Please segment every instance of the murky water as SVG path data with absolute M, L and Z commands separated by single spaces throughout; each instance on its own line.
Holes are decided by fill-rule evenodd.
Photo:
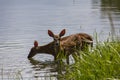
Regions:
M 28 60 L 27 57 L 28 54 L 30 49 L 33 45 L 34 40 L 38 40 L 39 44 L 39 45 L 43 45 L 53 40 L 48 36 L 47 31 L 49 29 L 50 29 L 56 33 L 59 33 L 64 27 L 67 31 L 66 35 L 72 34 L 74 33 L 85 32 L 92 35 L 92 37 L 95 32 L 97 32 L 100 41 L 104 40 L 110 35 L 119 37 L 120 27 L 120 0 L 0 0 L 0 80 L 11 80 L 15 79 L 32 80 L 51 80 L 55 80 L 57 74 L 56 70 L 56 66 L 53 61 L 53 56 L 49 55 L 41 54 L 37 55 L 32 59 L 34 60 Z

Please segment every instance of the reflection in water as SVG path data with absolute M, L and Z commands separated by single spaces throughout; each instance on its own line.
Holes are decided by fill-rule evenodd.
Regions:
M 61 64 L 63 65 L 58 64 L 55 62 L 53 61 L 52 63 L 51 61 L 41 62 L 32 58 L 30 59 L 29 59 L 31 64 L 33 65 L 32 68 L 35 73 L 34 74 L 34 78 L 38 79 L 42 79 L 45 78 L 43 79 L 47 80 L 48 77 L 48 80 L 52 78 L 52 79 L 59 80 L 62 78 L 60 77 L 62 74 L 63 69 L 60 69 L 64 67 L 63 66 L 65 67 L 65 65 Z
M 110 24 L 111 30 L 110 35 L 112 38 L 112 40 L 117 39 L 115 38 L 119 36 L 116 35 L 116 31 L 115 28 L 116 26 L 114 22 L 116 20 L 113 20 L 117 18 L 118 17 L 113 17 L 116 12 L 120 14 L 119 10 L 120 12 L 120 4 L 119 6 L 120 0 L 101 0 L 101 11 L 103 11 L 106 15 L 108 18 Z M 120 18 L 120 17 L 119 16 L 119 18 Z
M 54 62 L 46 61 L 48 62 L 41 62 L 32 58 L 30 59 L 29 59 L 31 64 L 33 65 L 32 68 L 34 72 L 34 78 L 38 79 L 47 78 L 56 78 L 57 73 L 56 72 L 56 66 Z
M 120 10 L 120 3 L 119 5 L 120 1 L 120 0 L 101 0 L 101 6 L 104 7 L 110 7 L 112 9 L 110 10 L 116 11 Z

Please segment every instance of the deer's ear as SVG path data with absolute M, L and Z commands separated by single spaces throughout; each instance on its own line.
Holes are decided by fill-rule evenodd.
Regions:
M 64 28 L 60 33 L 59 35 L 60 37 L 65 35 L 66 30 Z
M 48 34 L 50 37 L 54 37 L 54 35 L 52 31 L 50 30 L 48 30 Z
M 35 39 L 34 43 L 34 47 L 38 47 L 38 43 Z

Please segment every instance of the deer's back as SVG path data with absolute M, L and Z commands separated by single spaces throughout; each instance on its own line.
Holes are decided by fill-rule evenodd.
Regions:
M 92 36 L 88 35 L 90 34 L 82 33 L 81 33 L 76 34 L 82 38 L 85 38 L 91 41 L 93 41 Z

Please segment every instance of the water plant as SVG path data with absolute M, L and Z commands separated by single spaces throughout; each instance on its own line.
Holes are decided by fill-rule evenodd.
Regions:
M 115 41 L 111 42 L 107 41 L 105 42 L 96 44 L 96 45 L 92 52 L 80 52 L 80 57 L 79 61 L 76 61 L 78 62 L 74 64 L 69 66 L 67 69 L 66 74 L 64 76 L 65 79 L 68 80 L 107 80 L 120 79 L 120 43 L 119 41 Z

